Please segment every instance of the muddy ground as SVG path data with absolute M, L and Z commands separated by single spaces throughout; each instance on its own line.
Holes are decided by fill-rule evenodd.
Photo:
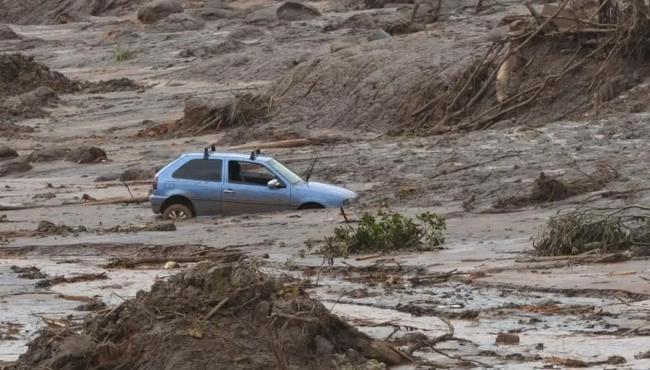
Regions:
M 426 137 L 394 137 L 389 132 L 400 116 L 399 86 L 423 87 L 419 80 L 452 78 L 470 58 L 483 51 L 502 17 L 527 13 L 522 2 L 487 2 L 478 14 L 472 2 L 443 2 L 440 21 L 423 25 L 421 31 L 370 41 L 379 29 L 410 16 L 410 4 L 391 4 L 375 10 L 352 2 L 313 2 L 323 15 L 290 22 L 276 18 L 277 3 L 254 1 L 183 3 L 185 14 L 198 22 L 173 20 L 144 25 L 136 19 L 137 2 L 122 1 L 97 11 L 85 6 L 62 13 L 56 6 L 41 18 L 15 11 L 3 17 L 17 36 L 0 40 L 1 53 L 23 53 L 78 84 L 76 89 L 56 91 L 57 96 L 34 115 L 2 116 L 0 143 L 14 149 L 19 158 L 0 159 L 0 168 L 10 168 L 0 176 L 0 364 L 14 362 L 48 320 L 66 318 L 79 321 L 91 310 L 112 307 L 215 252 L 239 251 L 254 259 L 264 272 L 303 279 L 310 295 L 363 332 L 411 352 L 414 362 L 398 368 L 457 367 L 534 368 L 650 368 L 650 345 L 650 270 L 645 256 L 612 263 L 563 259 L 534 259 L 530 238 L 556 212 L 583 207 L 612 207 L 648 203 L 650 114 L 641 106 L 650 81 L 642 81 L 612 100 L 622 109 L 610 109 L 597 118 L 588 115 L 564 121 L 552 112 L 531 124 L 506 119 L 487 130 Z M 337 209 L 194 219 L 166 230 L 145 203 L 121 202 L 99 205 L 85 199 L 110 200 L 146 197 L 154 171 L 186 151 L 196 152 L 213 143 L 226 150 L 230 144 L 299 137 L 314 143 L 302 147 L 264 150 L 301 173 L 316 154 L 320 159 L 311 178 L 347 186 L 363 195 L 347 212 L 350 219 L 385 203 L 409 215 L 429 209 L 447 217 L 448 235 L 442 251 L 339 258 L 330 267 L 317 252 L 325 236 L 345 222 Z M 181 119 L 188 98 L 220 99 L 262 88 L 286 98 L 267 123 L 199 134 L 143 135 L 141 131 Z M 557 202 L 513 202 L 527 194 L 540 172 L 569 182 L 591 179 L 607 167 L 617 174 L 585 192 Z M 67 150 L 93 146 L 103 149 L 107 155 L 83 164 L 66 160 Z M 130 78 L 137 88 L 83 89 L 88 82 Z M 447 319 L 460 341 L 443 341 L 434 348 L 421 344 L 448 332 Z M 319 59 L 328 64 L 318 66 L 293 89 L 294 78 Z M 500 332 L 518 335 L 517 344 L 496 343 Z M 53 154 L 53 161 L 26 161 L 35 151 Z M 60 276 L 68 279 L 46 284 L 37 283 Z M 142 259 L 135 265 L 114 262 Z

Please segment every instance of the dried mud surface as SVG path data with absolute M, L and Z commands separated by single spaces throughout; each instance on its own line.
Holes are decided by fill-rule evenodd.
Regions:
M 649 203 L 647 142 L 650 138 L 647 82 L 642 75 L 604 102 L 598 115 L 569 109 L 590 99 L 565 85 L 561 109 L 544 109 L 543 104 L 485 130 L 424 137 L 390 136 L 437 88 L 459 81 L 502 29 L 501 18 L 529 14 L 522 2 L 488 2 L 477 12 L 474 2 L 443 2 L 439 21 L 404 30 L 398 26 L 410 18 L 412 4 L 336 1 L 308 3 L 322 13 L 293 22 L 277 17 L 280 2 L 181 2 L 183 14 L 145 25 L 136 18 L 139 1 L 49 2 L 47 8 L 35 13 L 33 0 L 20 9 L 11 1 L 0 1 L 0 22 L 9 23 L 13 34 L 0 40 L 0 74 L 0 143 L 10 149 L 0 162 L 0 359 L 11 363 L 27 352 L 18 366 L 114 368 L 157 367 L 164 361 L 179 368 L 196 368 L 210 360 L 200 348 L 228 347 L 214 356 L 236 368 L 298 366 L 380 369 L 385 367 L 349 343 L 342 343 L 330 326 L 287 317 L 268 320 L 271 311 L 343 325 L 332 313 L 354 326 L 340 329 L 356 338 L 386 341 L 414 360 L 402 368 L 519 368 L 576 366 L 650 368 L 647 349 L 649 297 L 647 260 L 640 257 L 603 264 L 590 260 L 533 258 L 530 239 L 552 214 L 581 207 L 615 207 Z M 304 146 L 263 150 L 303 174 L 314 156 L 320 156 L 311 178 L 348 187 L 363 195 L 347 212 L 350 220 L 385 203 L 409 216 L 427 209 L 445 216 L 449 227 L 443 251 L 337 258 L 330 267 L 317 252 L 325 236 L 345 222 L 337 209 L 194 219 L 171 228 L 162 227 L 145 202 L 154 172 L 185 151 L 197 152 L 214 143 L 223 150 L 236 143 L 307 138 Z M 214 263 L 232 263 L 245 257 L 261 269 L 264 283 L 235 296 L 230 286 L 212 284 L 224 269 L 208 270 Z M 572 53 L 556 57 L 531 48 L 532 65 L 562 64 Z M 243 96 L 268 97 L 237 121 L 237 100 Z M 99 148 L 89 160 L 65 159 L 82 148 Z M 64 278 L 51 286 L 36 286 L 46 278 Z M 208 312 L 229 296 L 227 301 L 206 321 Z M 27 344 L 40 329 L 44 332 L 28 350 Z M 30 160 L 48 153 L 51 161 Z M 379 29 L 393 30 L 388 39 Z

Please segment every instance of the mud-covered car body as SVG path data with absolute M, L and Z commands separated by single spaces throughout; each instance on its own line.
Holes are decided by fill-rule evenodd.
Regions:
M 191 214 L 181 218 L 210 215 L 225 215 L 295 209 L 343 207 L 359 196 L 354 192 L 338 186 L 304 180 L 272 157 L 227 153 L 199 153 L 185 154 L 164 167 L 156 174 L 150 200 L 153 211 L 165 215 L 165 211 L 173 204 L 182 204 L 190 210 Z

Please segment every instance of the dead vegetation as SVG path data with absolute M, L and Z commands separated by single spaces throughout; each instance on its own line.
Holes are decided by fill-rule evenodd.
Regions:
M 597 111 L 600 105 L 635 85 L 646 73 L 643 66 L 649 56 L 650 44 L 646 41 L 649 27 L 648 6 L 639 1 L 604 2 L 594 8 L 567 7 L 569 0 L 564 0 L 560 5 L 546 5 L 540 15 L 535 9 L 531 10 L 533 16 L 528 18 L 516 17 L 504 20 L 510 24 L 510 33 L 494 42 L 482 57 L 478 57 L 464 75 L 448 84 L 438 82 L 414 91 L 406 100 L 403 131 L 418 134 L 438 134 L 447 132 L 486 129 L 501 121 L 510 119 L 516 123 L 532 123 L 540 119 L 547 121 L 558 120 L 573 114 Z M 554 112 L 554 116 L 549 116 L 548 112 Z
M 389 209 L 380 209 L 376 214 L 364 213 L 361 218 L 358 225 L 349 225 L 337 227 L 331 236 L 325 237 L 325 245 L 320 252 L 329 258 L 361 253 L 388 253 L 399 250 L 417 249 L 422 251 L 438 249 L 445 239 L 446 224 L 445 219 L 436 214 L 428 212 L 418 213 L 414 219 L 404 216 L 397 212 Z
M 499 198 L 494 205 L 494 208 L 503 209 L 559 201 L 578 195 L 600 190 L 606 186 L 611 181 L 619 177 L 619 173 L 610 166 L 601 164 L 595 172 L 588 174 L 581 174 L 580 178 L 570 181 L 566 181 L 553 177 L 547 175 L 543 172 L 536 178 L 531 187 L 528 195 Z
M 575 255 L 593 251 L 604 254 L 613 252 L 631 250 L 634 254 L 647 255 L 650 245 L 650 209 L 640 206 L 629 206 L 619 209 L 601 209 L 579 210 L 551 217 L 548 221 L 546 227 L 533 239 L 533 244 L 536 254 L 543 256 L 554 256 Z
M 169 135 L 174 136 L 193 136 L 221 130 L 222 129 L 252 125 L 263 120 L 272 113 L 273 103 L 271 98 L 264 95 L 249 93 L 244 93 L 228 99 L 213 100 L 194 98 L 186 101 L 183 118 L 171 123 L 167 123 L 143 129 L 139 132 L 138 136 L 148 137 Z
M 140 292 L 137 297 L 114 308 L 107 308 L 88 318 L 82 328 L 73 328 L 70 323 L 46 327 L 29 345 L 29 350 L 18 359 L 14 369 L 53 368 L 81 368 L 90 369 L 113 368 L 146 369 L 156 368 L 193 369 L 210 367 L 215 364 L 230 369 L 294 368 L 321 369 L 355 368 L 372 365 L 376 368 L 408 362 L 409 358 L 383 342 L 372 339 L 332 314 L 320 303 L 311 299 L 297 284 L 267 277 L 251 264 L 224 264 L 202 263 L 195 267 L 171 278 L 154 284 L 150 292 Z

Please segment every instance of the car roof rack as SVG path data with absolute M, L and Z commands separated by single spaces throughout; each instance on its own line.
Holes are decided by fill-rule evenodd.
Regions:
M 261 154 L 261 150 L 259 148 L 251 152 L 250 157 L 249 159 L 251 160 L 255 160 L 257 155 L 259 155 Z

